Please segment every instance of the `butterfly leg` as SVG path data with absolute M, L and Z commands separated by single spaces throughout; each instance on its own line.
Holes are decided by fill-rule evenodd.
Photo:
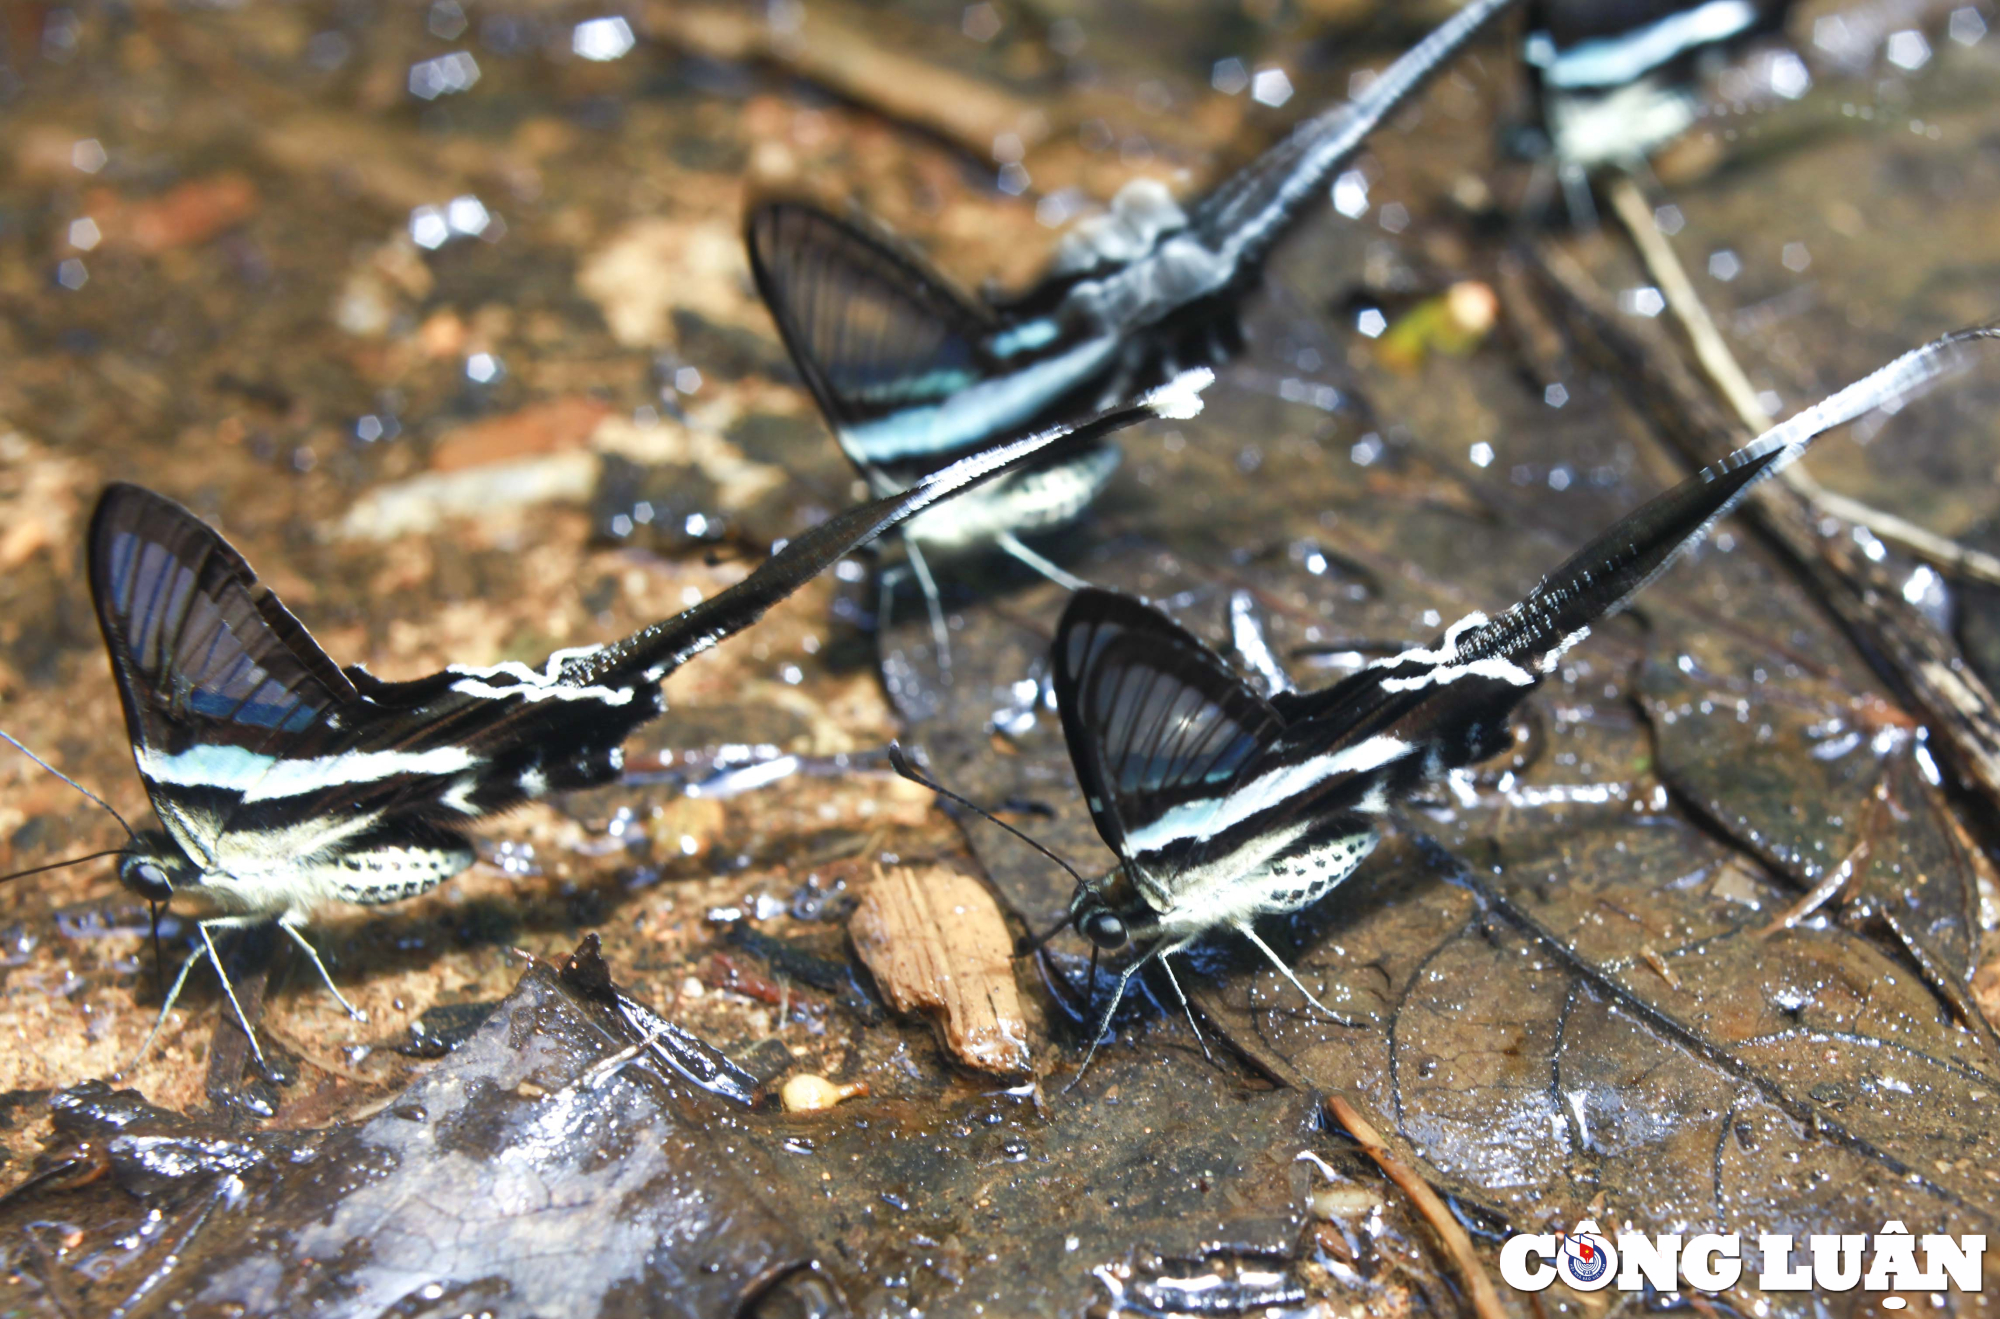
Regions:
M 1358 1026 L 1362 1024 L 1329 1008 L 1307 989 L 1287 964 L 1260 938 L 1248 920 L 1234 923 L 1234 928 L 1258 948 L 1281 974 L 1294 985 L 1310 1004 L 1331 1020 L 1345 1026 Z
M 1558 166 L 1557 175 L 1573 227 L 1581 233 L 1591 233 L 1599 229 L 1599 219 L 1587 174 L 1582 165 L 1572 162 L 1563 162 Z
M 1202 1048 L 1206 1058 L 1213 1062 L 1213 1055 L 1193 1015 L 1191 1005 L 1184 993 L 1172 969 L 1170 961 L 1162 954 L 1160 963 L 1183 1009 L 1189 1024 Z
M 317 951 L 297 928 L 290 913 L 279 919 L 279 926 L 309 958 L 329 991 L 352 1020 L 365 1023 L 368 1017 L 344 997 L 336 985 Z
M 167 992 L 161 1009 L 153 1026 L 126 1068 L 127 1072 L 136 1066 L 146 1054 L 162 1029 L 192 970 L 200 962 L 211 957 L 213 952 L 212 945 L 207 945 L 204 935 L 204 947 L 190 954 L 184 961 L 171 987 Z
M 211 939 L 210 927 L 239 928 L 257 918 L 225 917 L 198 922 L 196 926 L 207 952 L 208 958 L 249 1042 L 252 1051 L 260 1066 L 268 1067 L 257 1038 Z
M 995 543 L 999 548 L 1025 565 L 1067 590 L 1076 591 L 1085 589 L 1091 584 L 1068 572 L 1044 556 L 1031 549 L 1011 532 L 1003 531 L 996 536 Z
M 940 593 L 927 561 L 915 539 L 906 535 L 905 542 L 909 564 L 925 596 L 940 670 L 948 676 L 951 667 L 949 635 Z
M 1121 973 L 1109 1003 L 1099 1019 L 1086 1055 L 1076 1074 L 1062 1092 L 1066 1094 L 1081 1080 L 1110 1026 L 1112 1018 L 1125 993 L 1130 980 L 1151 961 L 1186 947 L 1193 940 L 1184 939 L 1169 945 L 1155 944 Z

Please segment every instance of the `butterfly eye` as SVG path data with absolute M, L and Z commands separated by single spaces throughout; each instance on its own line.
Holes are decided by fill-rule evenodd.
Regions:
M 152 857 L 138 856 L 128 858 L 120 865 L 120 879 L 127 887 L 148 901 L 165 902 L 173 896 L 174 886 L 165 866 Z
M 1114 950 L 1123 946 L 1127 940 L 1127 933 L 1123 920 L 1109 911 L 1100 909 L 1084 917 L 1080 924 L 1081 931 L 1088 939 L 1099 947 L 1108 950 Z

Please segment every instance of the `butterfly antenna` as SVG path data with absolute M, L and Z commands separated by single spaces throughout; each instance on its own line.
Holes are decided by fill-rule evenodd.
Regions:
M 1070 919 L 1066 914 L 1057 919 L 1051 926 L 1040 934 L 1032 937 L 1018 949 L 1017 955 L 1025 956 L 1037 953 L 1057 935 L 1070 926 Z
M 50 764 L 10 734 L 0 729 L 0 737 L 13 746 L 32 761 L 81 794 L 104 809 L 114 817 L 132 838 L 136 839 L 136 832 L 118 811 L 102 798 Z
M 1037 840 L 964 797 L 942 786 L 919 771 L 911 764 L 899 743 L 891 741 L 888 751 L 891 766 L 899 775 L 928 789 L 974 812 L 998 826 L 1055 863 L 1080 884 L 1088 887 L 1088 882 L 1072 865 Z M 1054 930 L 1037 941 L 1036 946 L 1053 936 Z
M 124 855 L 124 848 L 114 848 L 46 864 L 14 872 L 0 876 L 0 883 L 59 869 L 84 862 L 109 856 Z
M 1094 1006 L 1098 967 L 1101 948 L 1093 941 L 1086 985 L 1086 999 L 1084 1015 L 1086 1020 L 1091 1019 L 1091 1010 Z M 1093 1036 L 1093 1049 L 1096 1036 Z

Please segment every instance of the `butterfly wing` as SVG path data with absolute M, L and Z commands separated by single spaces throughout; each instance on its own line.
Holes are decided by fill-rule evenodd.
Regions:
M 1217 810 L 1283 727 L 1273 708 L 1238 679 L 1210 649 L 1159 612 L 1129 597 L 1090 588 L 1074 594 L 1059 625 L 1055 643 L 1053 679 L 1066 740 L 1094 822 L 1105 841 L 1135 872 L 1133 876 L 1158 910 L 1171 906 L 1175 879 L 1208 850 Z
M 863 471 L 911 474 L 933 470 L 959 454 L 960 445 L 930 436 L 923 426 L 889 424 L 899 417 L 920 418 L 989 373 L 981 344 L 996 328 L 991 316 L 906 253 L 816 208 L 797 202 L 770 202 L 752 209 L 745 228 L 754 280 L 793 358 L 848 455 Z
M 114 671 L 138 768 L 161 819 L 193 857 L 207 854 L 230 811 L 274 763 L 278 753 L 308 755 L 327 737 L 326 715 L 355 698 L 355 688 L 227 542 L 183 507 L 140 487 L 120 483 L 106 489 L 93 516 L 89 540 L 89 569 L 95 607 Z
M 1555 659 L 1601 618 L 1619 609 L 1689 549 L 1757 483 L 1797 453 L 1786 446 L 1758 450 L 1753 445 L 1703 471 L 1637 509 L 1591 541 L 1545 578 L 1515 607 L 1464 637 L 1456 647 L 1460 664 L 1500 656 L 1541 673 L 1548 672 Z

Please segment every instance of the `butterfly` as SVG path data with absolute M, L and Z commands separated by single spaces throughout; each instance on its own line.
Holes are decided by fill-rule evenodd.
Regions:
M 1583 170 L 1640 160 L 1690 127 L 1701 112 L 1692 82 L 1697 62 L 1782 26 L 1791 0 L 1623 0 L 1544 0 L 1532 7 L 1522 53 L 1532 78 L 1543 123 L 1559 161 L 1580 188 Z M 1810 81 L 1803 65 L 1795 58 L 1773 68 L 1773 88 L 1781 95 L 1801 95 Z
M 1241 346 L 1234 304 L 1255 279 L 1274 244 L 1376 127 L 1512 0 L 1474 0 L 1392 64 L 1362 95 L 1302 123 L 1279 145 L 1185 209 L 1154 180 L 1129 183 L 1104 214 L 1066 234 L 1045 277 L 1004 304 L 977 302 L 897 244 L 803 202 L 773 201 L 752 208 L 745 225 L 752 273 L 789 352 L 846 454 L 878 494 L 893 491 L 1002 433 L 1151 387 L 1186 363 L 1213 365 Z M 1020 540 L 1075 521 L 1108 484 L 1121 456 L 1108 442 L 1030 466 L 940 513 L 912 519 L 903 531 L 911 569 L 925 591 L 940 657 L 949 652 L 941 607 L 925 556 L 992 544 L 1070 590 L 1084 584 Z
M 613 644 L 556 651 L 542 664 L 452 665 L 426 678 L 386 683 L 359 666 L 339 667 L 220 534 L 181 506 L 138 485 L 114 484 L 101 495 L 88 532 L 89 580 L 139 772 L 162 829 L 137 833 L 118 864 L 121 882 L 149 902 L 196 894 L 224 913 L 196 923 L 200 945 L 180 970 L 153 1031 L 158 1032 L 193 967 L 206 958 L 219 969 L 212 932 L 273 920 L 310 958 L 337 999 L 353 1013 L 300 928 L 321 903 L 382 904 L 422 894 L 474 862 L 465 825 L 548 793 L 602 784 L 622 772 L 624 738 L 665 709 L 658 685 L 682 663 L 756 621 L 768 608 L 857 546 L 978 481 L 1005 473 L 1064 443 L 1093 444 L 1114 429 L 1153 416 L 1193 416 L 1208 375 L 1197 371 L 1122 407 L 980 452 L 895 493 L 837 515 L 783 545 L 741 583 Z M 247 1033 L 250 1026 L 225 976 L 223 986 Z
M 1510 744 L 1509 713 L 1557 667 L 1563 655 L 1688 550 L 1756 484 L 1796 458 L 1819 433 L 1881 407 L 1894 407 L 1961 362 L 1964 344 L 2000 337 L 2000 330 L 1955 333 L 1916 350 L 1783 423 L 1620 520 L 1547 575 L 1523 600 L 1495 618 L 1473 612 L 1432 643 L 1383 658 L 1323 691 L 1304 693 L 1246 685 L 1217 653 L 1165 615 L 1132 597 L 1093 588 L 1072 596 L 1052 645 L 1052 681 L 1065 739 L 1093 823 L 1119 863 L 1104 880 L 1078 882 L 1065 920 L 1098 951 L 1143 949 L 1122 972 L 1091 1044 L 1093 1052 L 1133 974 L 1158 960 L 1184 1007 L 1187 1003 L 1166 959 L 1212 931 L 1232 928 L 1256 947 L 1314 1006 L 1332 1016 L 1256 932 L 1256 918 L 1297 912 L 1321 899 L 1365 861 L 1379 841 L 1380 822 L 1397 802 Z

